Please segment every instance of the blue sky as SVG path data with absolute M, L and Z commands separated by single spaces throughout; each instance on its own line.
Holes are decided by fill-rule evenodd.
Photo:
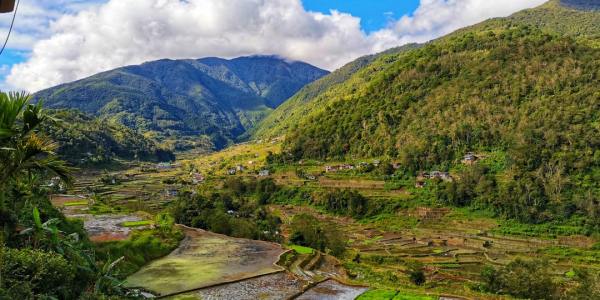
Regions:
M 353 15 L 361 18 L 361 27 L 367 32 L 372 32 L 380 29 L 386 26 L 390 22 L 404 15 L 409 15 L 416 10 L 419 4 L 419 0 L 303 0 L 303 4 L 307 10 L 316 11 L 327 13 L 333 9 L 343 12 L 349 13 Z

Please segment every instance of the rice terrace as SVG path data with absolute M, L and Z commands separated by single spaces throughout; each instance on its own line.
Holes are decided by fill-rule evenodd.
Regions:
M 132 300 L 155 299 L 184 300 L 595 300 L 600 299 L 600 0 L 323 1 L 319 0 L 0 0 L 0 35 L 6 35 L 0 55 L 0 300 Z

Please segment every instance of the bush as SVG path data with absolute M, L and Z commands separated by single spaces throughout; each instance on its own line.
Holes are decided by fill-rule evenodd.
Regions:
M 319 221 L 318 219 L 311 215 L 307 214 L 299 214 L 294 217 L 290 226 L 292 231 L 289 240 L 290 243 L 313 248 L 321 251 L 328 252 L 335 256 L 338 256 L 344 253 L 346 248 L 346 243 L 344 235 L 340 232 L 334 224 Z
M 548 264 L 542 261 L 526 261 L 518 259 L 499 269 L 487 266 L 481 273 L 485 285 L 484 289 L 490 292 L 501 294 L 508 294 L 519 298 L 540 299 L 551 299 L 556 292 L 557 288 L 553 281 L 550 273 L 547 267 Z
M 60 299 L 75 299 L 82 289 L 76 282 L 76 269 L 66 260 L 60 255 L 56 253 L 40 251 L 41 250 L 0 248 L 0 273 L 2 280 L 0 283 L 0 296 L 10 299 L 22 299 L 45 298 L 52 297 Z
M 337 214 L 351 216 L 357 218 L 363 217 L 367 213 L 368 205 L 368 199 L 363 196 L 358 192 L 354 190 L 335 190 L 333 191 L 328 191 L 321 194 L 317 195 L 317 204 L 323 206 L 328 211 Z
M 416 262 L 409 264 L 409 270 L 408 268 L 409 276 L 410 280 L 416 285 L 420 286 L 426 283 L 426 276 L 424 271 L 424 267 L 421 263 L 417 262 Z

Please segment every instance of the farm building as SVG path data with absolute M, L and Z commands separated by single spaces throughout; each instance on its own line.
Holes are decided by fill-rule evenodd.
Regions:
M 417 181 L 423 181 L 426 179 L 438 179 L 446 181 L 452 181 L 453 179 L 449 173 L 447 172 L 436 171 L 433 171 L 429 172 L 423 172 L 419 173 L 417 177 Z
M 478 159 L 478 157 L 472 152 L 468 152 L 470 153 L 465 154 L 462 160 L 462 163 L 467 165 L 471 165 L 475 163 Z
M 201 174 L 197 173 L 193 173 L 192 176 L 192 180 L 193 184 L 198 184 L 204 181 L 205 179 L 205 177 Z
M 442 218 L 450 212 L 450 208 L 437 208 L 421 207 L 417 207 L 414 213 L 414 216 L 419 218 L 422 220 L 434 220 Z

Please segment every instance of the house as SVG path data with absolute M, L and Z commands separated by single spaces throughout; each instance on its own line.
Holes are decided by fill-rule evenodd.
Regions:
M 60 177 L 52 177 L 54 178 L 50 179 L 46 186 L 54 190 L 54 191 L 62 193 L 62 192 L 66 192 L 66 187 L 64 183 L 62 181 Z
M 336 166 L 325 166 L 325 172 L 329 173 L 333 172 L 337 172 L 338 171 L 338 167 Z
M 463 156 L 462 163 L 467 165 L 471 165 L 475 163 L 478 159 L 478 158 L 473 152 L 469 152 Z
M 175 188 L 171 188 L 169 189 L 165 189 L 165 196 L 170 197 L 176 197 L 178 194 L 178 190 L 174 189 Z
M 227 174 L 230 175 L 235 175 L 237 172 L 238 171 L 234 168 L 230 169 L 228 169 Z
M 377 167 L 380 165 L 381 161 L 379 160 L 374 160 L 373 163 L 374 166 Z
M 452 178 L 448 172 L 432 171 L 431 173 L 430 171 L 428 178 L 431 179 L 440 179 L 446 181 L 452 181 Z
M 313 180 L 313 181 L 317 179 L 317 177 L 313 175 L 308 175 L 305 177 L 309 180 Z
M 270 175 L 270 171 L 268 170 L 262 170 L 259 172 L 259 176 L 261 177 L 265 177 Z
M 236 171 L 241 172 L 245 170 L 245 167 L 242 165 L 238 165 L 235 167 Z
M 440 219 L 446 215 L 450 212 L 450 208 L 435 208 L 423 207 L 419 207 L 414 211 L 416 212 L 409 214 L 416 217 L 418 217 L 422 220 L 431 220 Z
M 426 184 L 426 182 L 424 181 L 417 181 L 415 185 L 416 188 L 424 188 Z
M 192 180 L 193 184 L 198 184 L 204 181 L 205 179 L 205 177 L 201 174 L 197 173 L 193 173 L 192 176 Z
M 173 168 L 172 164 L 167 162 L 164 162 L 157 164 L 156 168 L 159 170 L 168 170 Z
M 354 170 L 355 168 L 355 166 L 350 164 L 345 164 L 341 165 L 331 166 L 327 166 L 326 165 L 325 170 L 327 173 L 340 171 L 343 170 Z
M 392 165 L 393 169 L 397 170 L 401 168 L 402 167 L 400 163 L 393 163 Z

